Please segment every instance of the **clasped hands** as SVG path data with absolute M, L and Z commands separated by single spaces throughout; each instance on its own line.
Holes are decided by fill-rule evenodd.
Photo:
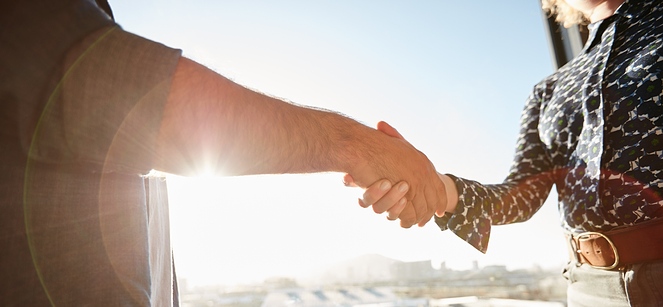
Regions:
M 436 172 L 432 164 L 425 155 L 417 150 L 394 128 L 384 122 L 378 122 L 377 130 L 409 147 L 410 152 L 399 157 L 398 161 L 393 165 L 385 165 L 392 173 L 386 172 L 384 177 L 367 185 L 359 183 L 358 174 L 346 174 L 343 179 L 345 186 L 365 188 L 364 196 L 357 201 L 364 208 L 371 207 L 378 214 L 386 213 L 389 220 L 400 219 L 401 227 L 408 228 L 416 224 L 421 227 L 427 223 L 434 215 L 441 216 L 447 211 L 448 198 L 445 183 L 448 185 L 449 178 Z

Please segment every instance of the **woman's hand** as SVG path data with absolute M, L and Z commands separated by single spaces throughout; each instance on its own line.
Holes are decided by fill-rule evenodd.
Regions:
M 387 211 L 387 219 L 392 220 L 396 220 L 407 204 L 407 200 L 405 196 L 409 188 L 407 182 L 401 181 L 394 186 L 389 180 L 383 179 L 377 181 L 366 189 L 362 197 L 358 201 L 359 205 L 364 208 L 370 207 L 371 205 L 375 213 L 381 214 Z M 348 174 L 346 174 L 343 179 L 346 186 L 356 187 L 353 178 Z

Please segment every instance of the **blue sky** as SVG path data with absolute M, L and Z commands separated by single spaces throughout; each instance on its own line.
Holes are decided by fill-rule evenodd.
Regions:
M 110 1 L 116 19 L 126 30 L 183 50 L 183 54 L 248 87 L 296 103 L 338 111 L 370 126 L 383 119 L 389 122 L 433 161 L 438 171 L 488 183 L 500 183 L 507 174 L 517 135 L 520 112 L 532 86 L 553 71 L 538 1 L 237 1 Z M 523 224 L 494 227 L 488 254 L 482 256 L 450 233 L 441 233 L 432 222 L 421 229 L 404 230 L 386 219 L 356 205 L 356 197 L 362 192 L 342 187 L 340 174 L 301 175 L 194 179 L 172 178 L 170 183 L 173 239 L 180 274 L 195 283 L 236 282 L 259 279 L 269 275 L 304 274 L 326 264 L 367 253 L 378 253 L 404 261 L 431 259 L 461 268 L 476 260 L 481 264 L 506 264 L 513 268 L 537 263 L 546 266 L 561 265 L 565 252 L 557 225 L 555 193 L 533 220 Z

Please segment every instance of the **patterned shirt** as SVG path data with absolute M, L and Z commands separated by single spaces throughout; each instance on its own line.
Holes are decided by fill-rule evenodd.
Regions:
M 460 196 L 456 211 L 435 220 L 442 230 L 449 229 L 479 250 L 486 252 L 491 226 L 526 221 L 542 206 L 554 184 L 557 190 L 562 227 L 571 232 L 604 231 L 640 223 L 662 215 L 663 201 L 663 74 L 663 4 L 660 0 L 648 1 L 628 0 L 610 17 L 590 25 L 590 34 L 585 48 L 576 58 L 535 86 L 528 99 L 521 118 L 521 127 L 514 160 L 509 174 L 503 183 L 487 185 L 453 176 Z

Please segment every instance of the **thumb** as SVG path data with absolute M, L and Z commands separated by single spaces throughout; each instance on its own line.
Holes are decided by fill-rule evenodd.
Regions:
M 356 183 L 354 182 L 354 178 L 349 174 L 345 174 L 343 178 L 343 182 L 345 186 L 350 187 L 358 187 Z
M 382 132 L 392 137 L 398 138 L 404 140 L 406 139 L 393 127 L 387 123 L 383 121 L 379 121 L 377 125 L 377 130 Z

